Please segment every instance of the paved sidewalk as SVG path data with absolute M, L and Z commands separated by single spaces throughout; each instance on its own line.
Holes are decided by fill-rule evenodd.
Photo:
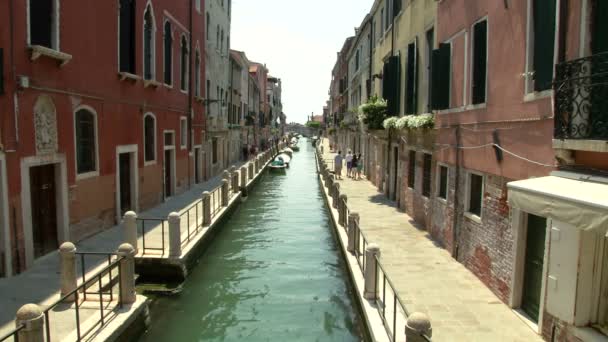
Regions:
M 422 312 L 428 314 L 432 322 L 433 334 L 433 341 L 543 341 L 538 335 L 508 307 L 504 304 L 474 275 L 460 263 L 454 260 L 446 250 L 436 246 L 427 233 L 416 228 L 411 217 L 398 210 L 395 202 L 390 201 L 366 180 L 356 181 L 346 178 L 340 181 L 340 193 L 347 194 L 349 210 L 360 214 L 360 227 L 370 242 L 378 243 L 381 250 L 381 261 L 409 312 Z M 330 153 L 328 140 L 324 139 L 324 151 L 323 158 L 332 160 L 336 153 Z
M 37 260 L 34 265 L 24 272 L 13 277 L 0 279 L 0 336 L 14 328 L 14 322 L 15 314 L 22 305 L 29 303 L 35 303 L 43 306 L 52 304 L 59 299 L 60 279 L 60 259 L 58 251 L 49 254 Z M 195 185 L 189 190 L 179 195 L 172 197 L 168 201 L 146 211 L 137 214 L 138 216 L 147 217 L 160 217 L 165 218 L 173 211 L 179 212 L 199 200 L 203 191 L 210 191 L 220 185 L 222 180 L 221 174 L 203 183 Z M 79 252 L 113 252 L 117 250 L 119 245 L 125 241 L 120 224 L 75 244 Z M 86 274 L 107 263 L 106 258 L 92 257 L 87 257 L 85 262 Z M 77 257 L 77 268 L 79 283 L 81 279 L 80 263 Z M 236 163 L 237 171 L 245 162 Z

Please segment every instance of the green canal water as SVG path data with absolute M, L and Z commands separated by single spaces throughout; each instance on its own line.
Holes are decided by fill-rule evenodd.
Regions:
M 139 341 L 360 341 L 364 339 L 365 333 L 349 283 L 346 269 L 331 230 L 329 214 L 324 204 L 316 173 L 313 147 L 303 138 L 299 144 L 301 151 L 295 153 L 290 168 L 284 176 L 267 172 L 250 193 L 247 201 L 239 206 L 228 220 L 220 228 L 216 236 L 185 283 L 180 295 L 156 298 L 151 307 L 151 325 Z

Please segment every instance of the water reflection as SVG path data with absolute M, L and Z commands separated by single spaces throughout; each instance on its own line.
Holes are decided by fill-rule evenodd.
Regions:
M 185 284 L 180 296 L 157 299 L 152 307 L 152 328 L 140 339 L 144 341 L 277 341 L 361 341 L 360 321 L 352 302 L 344 266 L 331 233 L 328 214 L 322 199 L 317 179 L 312 146 L 302 140 L 301 152 L 296 153 L 286 176 L 265 174 L 244 204 L 239 207 L 224 225 Z

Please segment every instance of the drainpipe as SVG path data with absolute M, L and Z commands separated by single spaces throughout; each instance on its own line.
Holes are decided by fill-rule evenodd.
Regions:
M 458 259 L 459 239 L 460 232 L 459 225 L 459 217 L 460 195 L 459 197 L 460 189 L 461 158 L 461 135 L 460 124 L 456 128 L 456 164 L 455 185 L 454 208 L 453 222 L 452 235 L 453 244 L 452 249 L 452 257 L 457 260 Z
M 189 82 L 189 97 L 188 106 L 187 127 L 188 147 L 187 145 L 188 161 L 188 188 L 191 188 L 192 184 L 191 175 L 191 163 L 192 163 L 190 154 L 193 153 L 192 118 L 193 114 L 193 103 L 194 97 L 193 80 L 194 73 L 193 69 L 193 41 L 194 37 L 193 30 L 193 16 L 194 14 L 193 1 L 190 1 L 189 8 L 189 29 L 190 33 L 189 46 Z

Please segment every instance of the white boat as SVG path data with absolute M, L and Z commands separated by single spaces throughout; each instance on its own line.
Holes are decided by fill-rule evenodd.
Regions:
M 287 165 L 287 168 L 289 168 L 289 165 L 292 158 L 291 157 L 291 156 L 286 153 L 281 153 L 274 159 L 277 160 L 280 158 L 282 158 L 283 162 Z
M 280 153 L 285 154 L 286 154 L 291 157 L 292 156 L 294 151 L 290 148 L 288 147 L 280 151 Z
M 270 170 L 270 171 L 279 172 L 285 172 L 285 170 L 288 166 L 288 165 L 281 156 L 277 156 L 269 166 Z

